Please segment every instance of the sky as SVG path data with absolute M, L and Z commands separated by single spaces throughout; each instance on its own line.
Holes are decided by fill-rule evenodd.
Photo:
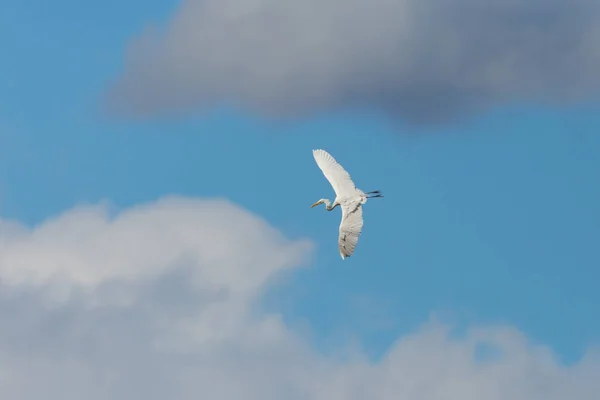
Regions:
M 301 399 L 538 400 L 595 399 L 600 389 L 599 251 L 596 245 L 600 236 L 599 131 L 600 6 L 588 1 L 507 1 L 485 0 L 489 8 L 466 0 L 387 1 L 161 0 L 89 3 L 61 0 L 50 3 L 0 0 L 0 46 L 3 50 L 0 83 L 0 395 L 13 399 L 192 399 Z M 381 190 L 385 197 L 364 204 L 364 228 L 354 255 L 342 261 L 336 245 L 341 212 L 309 207 L 316 199 L 335 196 L 311 155 L 319 147 L 330 152 L 364 191 Z

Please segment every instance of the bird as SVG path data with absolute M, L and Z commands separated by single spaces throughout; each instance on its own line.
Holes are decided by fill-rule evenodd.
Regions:
M 336 196 L 332 204 L 329 199 L 324 198 L 320 199 L 311 206 L 312 208 L 320 204 L 325 204 L 326 210 L 331 211 L 341 205 L 342 213 L 342 219 L 339 228 L 338 246 L 341 258 L 343 260 L 353 255 L 363 226 L 363 216 L 362 205 L 366 203 L 368 198 L 381 198 L 383 196 L 380 190 L 371 191 L 366 193 L 356 187 L 349 174 L 328 152 L 322 149 L 314 149 L 313 154 L 314 158 L 318 166 L 335 191 Z

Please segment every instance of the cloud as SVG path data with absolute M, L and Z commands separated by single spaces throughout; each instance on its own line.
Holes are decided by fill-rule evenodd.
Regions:
M 273 117 L 300 117 L 333 110 L 374 109 L 414 122 L 424 123 L 445 121 L 456 116 L 478 112 L 499 104 L 526 102 L 555 105 L 599 99 L 600 78 L 600 3 L 587 0 L 481 0 L 321 0 L 291 1 L 267 0 L 185 0 L 164 29 L 148 29 L 134 40 L 127 49 L 125 69 L 110 92 L 111 109 L 138 115 L 199 109 L 220 105 L 233 105 Z
M 314 245 L 308 240 L 290 240 L 263 220 L 224 200 L 203 200 L 172 197 L 117 212 L 103 205 L 76 208 L 30 228 L 16 222 L 0 221 L 0 397 L 14 399 L 160 399 L 281 399 L 350 400 L 357 399 L 464 400 L 593 400 L 599 391 L 600 356 L 592 351 L 575 366 L 560 365 L 549 348 L 533 344 L 512 327 L 472 327 L 464 336 L 456 337 L 446 325 L 433 321 L 395 342 L 382 360 L 372 361 L 357 349 L 344 359 L 318 352 L 301 336 L 285 325 L 277 313 L 260 308 L 260 299 L 279 274 L 305 264 Z M 482 344 L 495 351 L 481 352 Z

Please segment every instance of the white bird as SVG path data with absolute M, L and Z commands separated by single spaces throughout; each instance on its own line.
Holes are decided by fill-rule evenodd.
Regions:
M 317 164 L 333 188 L 337 196 L 332 204 L 329 199 L 324 198 L 319 200 L 311 206 L 311 208 L 324 203 L 328 212 L 340 205 L 342 209 L 342 219 L 339 230 L 338 246 L 342 259 L 349 257 L 353 254 L 363 227 L 362 205 L 366 203 L 368 198 L 374 198 L 383 197 L 379 190 L 366 193 L 356 187 L 347 171 L 327 152 L 321 149 L 313 150 L 313 155 Z

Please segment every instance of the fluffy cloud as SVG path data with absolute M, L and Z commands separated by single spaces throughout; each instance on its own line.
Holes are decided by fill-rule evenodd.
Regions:
M 226 201 L 171 198 L 116 213 L 102 205 L 71 210 L 31 229 L 14 222 L 0 221 L 0 397 L 14 399 L 186 399 L 295 399 L 350 400 L 354 399 L 467 400 L 592 400 L 600 390 L 600 357 L 592 352 L 574 367 L 559 364 L 550 349 L 529 343 L 519 332 L 509 327 L 472 328 L 464 337 L 453 338 L 447 327 L 434 321 L 408 336 L 399 338 L 383 359 L 374 363 L 358 351 L 343 360 L 317 352 L 302 338 L 285 325 L 277 314 L 260 309 L 259 298 L 280 273 L 305 263 L 313 245 L 305 240 L 291 241 L 257 217 Z M 493 347 L 492 357 L 481 357 L 481 344 Z
M 597 99 L 600 87 L 600 3 L 587 0 L 390 0 L 317 0 L 295 1 L 265 0 L 185 0 L 163 30 L 148 30 L 135 39 L 127 51 L 126 66 L 111 93 L 113 108 L 131 113 L 141 114 L 207 107 L 219 104 L 233 104 L 270 116 L 300 116 L 330 110 L 361 108 L 378 109 L 415 122 L 437 121 L 507 102 L 538 102 L 552 104 Z

